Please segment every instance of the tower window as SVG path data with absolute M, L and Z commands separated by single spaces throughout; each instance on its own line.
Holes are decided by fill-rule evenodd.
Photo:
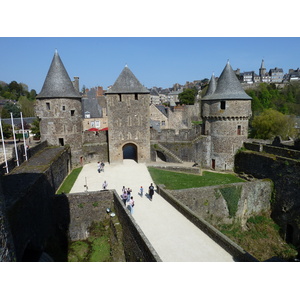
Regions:
M 48 102 L 46 102 L 46 107 L 49 111 L 50 109 L 50 103 Z
M 135 94 L 135 100 L 138 100 L 138 94 Z
M 226 108 L 226 101 L 221 101 L 220 105 L 222 110 L 225 110 Z
M 237 135 L 241 135 L 241 125 L 238 125 L 237 130 Z
M 65 106 L 62 106 L 62 110 L 65 111 Z
M 122 101 L 121 94 L 118 94 L 119 98 L 120 103 Z
M 75 114 L 75 110 L 71 110 L 71 116 L 74 116 Z

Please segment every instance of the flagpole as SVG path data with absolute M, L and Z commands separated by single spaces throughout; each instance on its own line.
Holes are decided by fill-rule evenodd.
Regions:
M 24 157 L 25 156 L 26 161 L 28 160 L 27 157 L 27 148 L 25 139 L 24 128 L 23 121 L 22 112 L 20 112 L 21 120 L 23 135 L 24 149 L 25 153 Z
M 17 148 L 15 135 L 14 126 L 13 117 L 12 113 L 10 113 L 11 115 L 12 128 L 13 132 L 14 142 L 15 147 L 15 151 L 17 166 L 19 166 L 19 162 Z
M 5 144 L 3 134 L 2 121 L 0 117 L 0 126 L 1 136 L 3 149 L 5 162 L 6 173 L 9 173 L 8 168 L 6 153 Z

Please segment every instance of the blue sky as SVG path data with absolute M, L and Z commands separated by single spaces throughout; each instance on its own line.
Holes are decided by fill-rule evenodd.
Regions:
M 170 87 L 175 83 L 183 84 L 188 81 L 210 78 L 213 72 L 217 77 L 221 73 L 228 59 L 234 69 L 240 68 L 241 72 L 246 71 L 258 71 L 263 58 L 267 69 L 278 67 L 287 72 L 291 68 L 300 68 L 300 38 L 296 37 L 183 37 L 57 37 L 0 37 L 0 80 L 8 83 L 14 80 L 25 83 L 32 89 L 40 92 L 56 48 L 72 80 L 74 76 L 80 76 L 80 88 L 84 85 L 88 87 L 101 86 L 105 89 L 115 81 L 126 64 L 144 86 L 149 88 L 153 86 L 164 87 Z

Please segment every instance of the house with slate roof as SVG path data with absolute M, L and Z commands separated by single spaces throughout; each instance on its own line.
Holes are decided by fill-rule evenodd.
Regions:
M 108 120 L 106 110 L 106 105 L 103 104 L 107 102 L 104 96 L 97 96 L 97 93 L 95 89 L 91 89 L 86 95 L 82 97 L 82 110 L 83 116 L 82 114 L 83 122 L 83 131 L 88 130 L 94 128 L 100 130 L 104 129 L 108 127 Z

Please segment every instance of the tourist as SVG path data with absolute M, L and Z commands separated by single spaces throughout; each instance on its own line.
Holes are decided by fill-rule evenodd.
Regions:
M 131 194 L 132 190 L 131 188 L 127 188 L 128 199 L 130 199 Z
M 143 197 L 143 187 L 141 185 L 140 190 L 140 196 Z
M 133 211 L 134 201 L 132 195 L 131 197 L 126 203 L 126 207 L 130 212 L 132 215 Z
M 100 162 L 98 162 L 97 167 L 98 173 L 102 172 L 101 171 L 101 166 Z
M 152 183 L 151 184 L 149 187 L 149 194 L 150 200 L 152 200 L 154 192 L 154 187 Z
M 100 166 L 101 164 L 101 169 L 104 173 L 104 166 L 105 166 L 104 162 L 101 162 Z
M 127 192 L 125 189 L 121 197 L 123 201 L 124 205 L 126 205 L 126 202 L 128 198 Z
M 106 189 L 108 185 L 108 184 L 105 180 L 102 186 L 105 191 Z

